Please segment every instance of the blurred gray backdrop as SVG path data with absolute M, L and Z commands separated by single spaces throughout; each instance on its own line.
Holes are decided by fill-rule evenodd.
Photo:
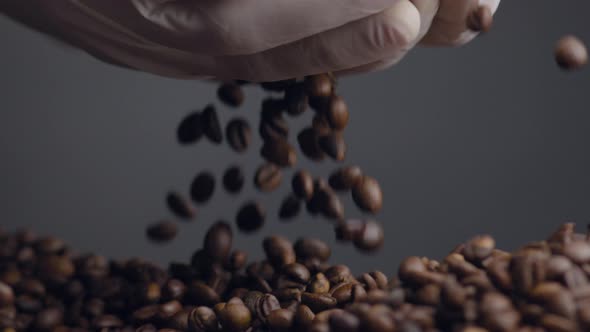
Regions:
M 492 32 L 459 49 L 418 49 L 397 66 L 388 71 L 342 79 L 339 91 L 349 102 L 352 122 L 346 132 L 349 149 L 347 163 L 355 163 L 382 182 L 386 202 L 383 210 L 377 217 L 386 229 L 386 245 L 378 255 L 363 255 L 346 245 L 335 245 L 332 262 L 349 263 L 358 272 L 377 268 L 392 274 L 400 260 L 407 255 L 426 255 L 439 258 L 461 242 L 480 232 L 494 235 L 501 247 L 510 249 L 530 240 L 540 239 L 565 220 L 575 220 L 582 230 L 590 220 L 590 69 L 567 75 L 555 67 L 552 54 L 555 41 L 565 33 L 574 33 L 590 43 L 589 1 L 581 1 L 507 0 L 502 3 Z M 262 256 L 261 241 L 266 234 L 279 233 L 293 239 L 308 234 L 334 243 L 332 228 L 325 220 L 311 218 L 304 214 L 292 223 L 282 223 L 276 218 L 279 201 L 290 191 L 286 182 L 276 194 L 258 194 L 250 181 L 240 196 L 227 195 L 219 186 L 213 201 L 200 207 L 197 221 L 182 224 L 178 239 L 169 245 L 152 245 L 144 237 L 144 226 L 160 219 L 172 217 L 165 207 L 164 196 L 170 189 L 186 192 L 193 177 L 201 170 L 212 170 L 218 177 L 229 164 L 243 165 L 250 177 L 259 163 L 259 138 L 245 155 L 234 154 L 226 144 L 218 148 L 203 140 L 197 146 L 181 147 L 175 142 L 175 129 L 183 115 L 212 101 L 216 87 L 207 83 L 173 80 L 111 67 L 78 52 L 69 50 L 6 19 L 0 18 L 0 223 L 4 228 L 31 227 L 40 233 L 61 236 L 82 251 L 96 251 L 112 257 L 140 256 L 164 263 L 173 260 L 187 260 L 201 242 L 205 229 L 218 218 L 233 221 L 236 208 L 247 199 L 259 199 L 267 205 L 269 216 L 265 228 L 255 235 L 237 235 L 236 246 L 249 251 L 252 258 Z M 223 123 L 236 116 L 248 117 L 256 125 L 262 92 L 249 87 L 247 105 L 235 111 L 219 107 Z M 320 167 L 301 158 L 298 167 L 309 168 L 315 175 L 326 175 L 337 165 L 325 161 Z M 347 215 L 362 217 L 346 195 Z M 292 123 L 297 129 L 311 120 L 310 112 Z

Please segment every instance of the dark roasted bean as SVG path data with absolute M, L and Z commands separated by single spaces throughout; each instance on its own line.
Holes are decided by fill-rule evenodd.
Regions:
M 335 190 L 344 191 L 352 189 L 360 180 L 362 176 L 362 172 L 359 166 L 346 166 L 338 169 L 330 175 L 329 179 L 329 183 L 331 187 Z
M 293 194 L 290 194 L 283 200 L 279 209 L 279 218 L 284 219 L 292 219 L 298 215 L 301 208 L 301 202 L 298 197 Z
M 196 214 L 196 209 L 192 205 L 189 200 L 180 194 L 176 192 L 169 192 L 166 198 L 166 201 L 169 208 L 175 215 L 181 218 L 194 218 Z
M 177 138 L 180 144 L 188 144 L 197 142 L 203 135 L 204 131 L 200 112 L 194 112 L 187 115 L 181 122 L 177 129 Z
M 320 161 L 325 158 L 325 154 L 323 150 L 319 144 L 319 134 L 314 128 L 309 127 L 304 129 L 298 134 L 297 139 L 301 151 L 308 159 L 315 161 Z
M 312 175 L 308 172 L 304 170 L 298 170 L 294 175 L 291 182 L 292 186 L 293 193 L 298 197 L 306 201 L 310 200 L 312 198 L 314 191 L 314 186 L 313 179 Z
M 201 172 L 196 176 L 191 185 L 191 196 L 194 201 L 198 203 L 203 203 L 209 200 L 212 196 L 214 192 L 215 188 L 215 178 L 212 173 L 206 172 Z
M 201 115 L 201 121 L 203 126 L 203 130 L 206 137 L 212 142 L 216 144 L 220 144 L 223 140 L 223 135 L 222 128 L 220 123 L 215 109 L 212 105 L 208 105 L 203 111 Z
M 380 224 L 371 220 L 365 222 L 363 227 L 358 237 L 353 240 L 355 247 L 363 251 L 369 252 L 378 250 L 382 247 L 384 240 L 384 233 L 382 228 Z
M 323 262 L 327 261 L 331 255 L 331 250 L 329 246 L 324 242 L 318 239 L 312 238 L 300 238 L 295 242 L 294 247 L 295 252 L 298 258 L 302 260 L 306 260 L 312 258 L 316 258 Z
M 245 152 L 251 144 L 252 136 L 251 129 L 247 121 L 241 118 L 237 118 L 232 120 L 227 124 L 225 133 L 228 142 L 231 148 L 235 151 L 239 153 Z
M 325 115 L 330 127 L 336 130 L 340 130 L 344 129 L 347 125 L 349 120 L 349 114 L 348 107 L 346 103 L 342 97 L 336 95 L 331 97 L 330 98 Z
M 172 240 L 176 237 L 178 230 L 176 224 L 172 222 L 168 221 L 164 221 L 151 225 L 147 228 L 146 233 L 150 240 L 156 242 L 163 243 L 168 242 Z
M 260 190 L 264 192 L 268 192 L 273 191 L 279 187 L 282 181 L 282 172 L 280 168 L 276 165 L 271 163 L 267 163 L 260 166 L 257 170 L 254 179 L 254 183 L 256 187 Z
M 295 165 L 297 161 L 297 157 L 295 149 L 284 139 L 279 139 L 275 140 L 267 140 L 264 144 L 261 150 L 261 156 L 266 160 L 279 166 L 284 167 L 291 167 Z
M 338 161 L 342 161 L 346 158 L 347 147 L 343 137 L 340 132 L 334 132 L 327 135 L 320 136 L 318 139 L 318 144 L 322 151 L 329 156 L 334 160 Z
M 294 84 L 288 88 L 285 92 L 285 98 L 284 96 L 287 111 L 290 115 L 295 116 L 299 115 L 303 113 L 307 110 L 308 102 L 308 98 L 303 84 Z
M 230 193 L 236 193 L 240 192 L 244 184 L 245 180 L 243 172 L 239 166 L 230 166 L 224 173 L 222 181 L 225 189 Z
M 214 260 L 220 261 L 224 261 L 229 255 L 232 248 L 233 234 L 230 225 L 222 221 L 218 221 L 209 229 L 205 236 L 203 248 L 208 256 Z
M 243 232 L 248 233 L 254 232 L 260 229 L 264 224 L 266 216 L 266 212 L 260 204 L 256 202 L 248 202 L 241 207 L 236 217 L 236 223 L 239 230 Z
M 296 259 L 295 253 L 292 246 L 291 242 L 287 239 L 283 237 L 279 236 L 271 236 L 264 239 L 263 243 L 263 247 L 266 254 L 267 258 L 271 264 L 276 267 L 281 267 L 290 264 L 295 263 Z
M 555 58 L 557 63 L 562 69 L 571 70 L 579 69 L 588 63 L 588 53 L 585 45 L 579 38 L 571 35 L 569 35 L 561 38 L 557 43 L 555 50 Z
M 280 331 L 288 331 L 292 325 L 294 317 L 294 312 L 290 310 L 286 309 L 279 309 L 270 313 L 267 318 L 267 324 L 272 331 L 282 332 Z
M 0 307 L 8 306 L 13 304 L 15 296 L 12 287 L 0 281 Z
M 242 89 L 238 84 L 232 83 L 224 83 L 218 88 L 217 93 L 218 98 L 224 103 L 229 106 L 233 107 L 237 107 L 243 104 L 245 98 L 244 93 Z
M 376 179 L 368 176 L 362 176 L 360 180 L 354 186 L 352 190 L 352 196 L 354 201 L 361 210 L 366 211 L 371 213 L 375 213 L 381 210 L 383 202 L 383 195 L 379 184 Z

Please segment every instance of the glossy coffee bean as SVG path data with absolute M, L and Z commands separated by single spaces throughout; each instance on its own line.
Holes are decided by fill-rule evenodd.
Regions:
M 219 261 L 224 261 L 229 255 L 232 249 L 233 235 L 230 225 L 220 220 L 211 226 L 205 236 L 203 247 L 204 250 L 207 255 L 214 260 Z
M 304 155 L 308 158 L 313 161 L 322 161 L 325 157 L 325 153 L 319 144 L 319 134 L 314 128 L 309 127 L 304 129 L 298 134 L 297 138 L 300 149 Z
M 372 213 L 376 213 L 381 210 L 383 202 L 383 195 L 379 184 L 376 179 L 368 176 L 362 176 L 361 178 L 352 189 L 352 196 L 354 201 L 359 208 L 364 211 Z
M 233 150 L 239 153 L 243 153 L 247 150 L 251 143 L 252 137 L 251 129 L 248 123 L 245 119 L 237 118 L 232 120 L 227 124 L 225 133 L 228 143 Z
M 309 76 L 305 78 L 305 88 L 308 94 L 315 97 L 328 97 L 332 95 L 334 86 L 333 81 L 329 74 L 320 74 L 318 75 Z
M 365 222 L 364 226 L 361 231 L 357 238 L 353 240 L 354 245 L 359 249 L 365 251 L 375 251 L 381 248 L 383 244 L 384 240 L 384 233 L 382 228 L 380 224 L 374 221 L 370 220 Z
M 357 166 L 345 166 L 334 171 L 330 176 L 328 181 L 331 187 L 335 190 L 342 191 L 346 191 L 352 189 L 361 179 L 363 174 L 361 168 Z
M 308 172 L 304 170 L 298 170 L 293 176 L 291 183 L 293 192 L 296 196 L 305 201 L 309 201 L 312 197 L 314 192 L 314 181 L 312 175 Z
M 332 96 L 329 101 L 329 104 L 325 114 L 328 123 L 331 128 L 336 130 L 340 130 L 344 129 L 347 125 L 349 120 L 349 114 L 348 107 L 346 103 L 342 97 L 338 96 Z
M 296 256 L 291 242 L 287 239 L 281 236 L 271 236 L 264 239 L 263 243 L 263 247 L 266 254 L 267 258 L 272 265 L 276 267 L 282 267 L 282 266 L 294 263 L 296 260 Z
M 265 142 L 261 150 L 261 155 L 264 159 L 281 167 L 290 167 L 295 165 L 297 161 L 297 157 L 295 149 L 285 140 L 281 139 L 276 140 L 269 140 Z

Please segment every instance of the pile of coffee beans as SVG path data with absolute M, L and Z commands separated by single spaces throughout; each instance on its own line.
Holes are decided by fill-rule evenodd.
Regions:
M 350 116 L 347 104 L 343 98 L 336 94 L 336 80 L 331 74 L 321 74 L 298 79 L 259 84 L 269 95 L 262 101 L 258 131 L 263 142 L 260 149 L 261 163 L 250 182 L 238 165 L 230 165 L 225 171 L 221 181 L 224 189 L 231 194 L 239 194 L 244 185 L 251 183 L 262 193 L 275 192 L 286 180 L 285 171 L 296 166 L 299 157 L 298 150 L 308 159 L 318 163 L 328 159 L 340 163 L 346 159 L 347 147 L 343 137 L 343 131 L 348 125 Z M 335 233 L 342 239 L 348 240 L 363 251 L 374 251 L 380 248 L 383 242 L 383 230 L 376 221 L 359 221 L 352 224 L 359 229 L 349 232 L 345 238 L 341 236 L 342 228 L 350 228 L 339 194 L 349 192 L 360 212 L 375 215 L 382 209 L 383 195 L 377 179 L 363 173 L 359 165 L 338 166 L 328 178 L 314 177 L 308 170 L 295 170 L 290 182 L 293 191 L 284 198 L 278 210 L 278 219 L 288 220 L 298 216 L 305 204 L 306 211 L 312 216 L 318 215 L 334 221 Z M 219 120 L 216 107 L 212 104 L 205 107 L 203 111 L 192 112 L 183 119 L 177 129 L 178 142 L 183 145 L 194 144 L 204 138 L 214 144 L 221 144 L 225 140 L 232 150 L 239 154 L 247 153 L 252 144 L 252 127 L 245 118 L 234 117 L 224 127 Z M 197 216 L 197 209 L 194 205 L 204 205 L 214 196 L 217 181 L 214 175 L 207 171 L 201 171 L 195 177 L 189 188 L 189 199 L 179 192 L 167 193 L 166 202 L 171 212 L 180 219 L 191 220 Z M 262 228 L 268 216 L 266 208 L 257 201 L 246 201 L 234 216 L 238 229 L 244 233 L 255 232 Z M 217 89 L 217 96 L 224 105 L 234 108 L 239 107 L 244 103 L 245 95 L 243 87 L 248 82 L 225 82 Z M 147 227 L 146 235 L 154 241 L 160 243 L 172 240 L 179 230 L 172 221 L 163 221 Z M 290 142 L 289 138 L 290 128 L 287 118 L 300 116 L 311 108 L 314 112 L 310 126 L 303 128 Z M 372 236 L 370 245 L 365 239 Z
M 281 236 L 269 236 L 261 243 L 267 256 L 263 261 L 249 262 L 247 253 L 233 248 L 233 233 L 231 224 L 219 221 L 210 228 L 204 237 L 202 247 L 195 252 L 189 263 L 171 263 L 166 270 L 140 259 L 110 261 L 97 254 L 78 254 L 57 238 L 36 236 L 33 232 L 0 233 L 0 332 L 65 332 L 109 331 L 132 332 L 261 332 L 265 331 L 340 332 L 426 332 L 447 331 L 478 332 L 494 331 L 507 332 L 570 332 L 590 330 L 590 234 L 575 234 L 573 224 L 564 224 L 544 241 L 532 242 L 511 253 L 497 249 L 493 237 L 486 235 L 477 236 L 456 248 L 440 261 L 419 257 L 408 257 L 400 264 L 397 276 L 389 277 L 377 270 L 355 276 L 346 265 L 328 264 L 331 248 L 319 239 L 301 238 L 293 243 Z M 352 222 L 356 230 L 361 224 Z

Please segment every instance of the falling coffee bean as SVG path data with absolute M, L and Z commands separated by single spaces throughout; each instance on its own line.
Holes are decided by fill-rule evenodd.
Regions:
M 226 137 L 229 144 L 231 148 L 235 151 L 239 153 L 246 151 L 250 144 L 252 135 L 250 127 L 247 121 L 243 119 L 239 118 L 231 120 L 227 125 L 226 130 Z
M 284 97 L 288 115 L 297 116 L 303 113 L 307 110 L 308 103 L 308 99 L 306 91 L 304 86 L 300 83 L 291 86 L 286 90 Z
M 298 215 L 301 208 L 301 202 L 297 196 L 291 194 L 284 199 L 281 204 L 279 211 L 279 218 L 284 219 L 289 219 L 293 218 Z
M 477 32 L 487 32 L 490 30 L 493 23 L 493 16 L 492 11 L 490 7 L 486 5 L 480 5 L 476 9 L 472 11 L 467 20 L 467 27 L 471 30 Z
M 244 184 L 245 180 L 244 175 L 240 167 L 236 166 L 230 166 L 225 172 L 222 179 L 224 187 L 229 193 L 236 193 L 240 192 Z
M 381 210 L 383 202 L 383 198 L 381 189 L 379 184 L 376 179 L 368 176 L 362 176 L 360 180 L 354 186 L 352 190 L 352 197 L 357 206 L 362 210 L 368 212 L 372 213 L 376 213 Z
M 349 114 L 348 107 L 346 103 L 342 97 L 334 95 L 330 99 L 329 103 L 326 114 L 325 112 L 327 121 L 332 129 L 338 130 L 342 130 L 347 126 L 349 119 Z
M 201 116 L 201 112 L 193 112 L 186 116 L 181 122 L 177 129 L 177 138 L 180 144 L 188 144 L 197 142 L 202 136 L 204 132 Z
M 325 153 L 333 159 L 337 161 L 342 161 L 345 159 L 347 148 L 341 133 L 335 132 L 330 134 L 319 137 L 318 143 L 323 152 Z
M 318 191 L 318 200 L 320 207 L 320 211 L 326 218 L 340 220 L 344 218 L 344 206 L 339 198 L 335 193 L 328 189 Z
M 170 192 L 167 196 L 166 200 L 169 208 L 174 214 L 181 218 L 188 218 L 186 219 L 194 218 L 196 214 L 196 208 L 192 205 L 190 201 L 180 194 L 176 192 Z
M 217 93 L 219 99 L 227 105 L 233 107 L 237 107 L 243 104 L 245 98 L 244 93 L 242 89 L 238 84 L 232 83 L 224 83 L 218 88 Z
M 362 177 L 362 171 L 360 167 L 356 166 L 347 166 L 338 169 L 331 174 L 328 181 L 331 187 L 335 190 L 341 191 L 345 191 L 349 190 L 355 186 L 359 182 Z
M 579 38 L 569 35 L 561 38 L 557 43 L 555 50 L 555 58 L 558 65 L 565 70 L 573 70 L 580 69 L 588 63 L 588 52 L 584 43 Z
M 233 234 L 230 225 L 223 221 L 219 221 L 209 228 L 204 240 L 203 249 L 210 258 L 216 261 L 224 261 L 229 255 L 232 248 Z
M 203 111 L 201 115 L 201 120 L 205 136 L 212 142 L 216 144 L 220 144 L 223 140 L 223 134 L 219 120 L 215 109 L 212 105 L 208 105 Z
M 293 176 L 291 184 L 292 184 L 292 189 L 294 194 L 301 199 L 305 201 L 309 201 L 312 198 L 314 190 L 314 183 L 312 175 L 308 172 L 304 170 L 298 170 Z
M 151 225 L 147 228 L 146 233 L 149 239 L 155 242 L 162 242 L 160 243 L 168 242 L 172 240 L 176 237 L 178 231 L 177 226 L 175 223 L 168 221 L 163 221 L 155 224 Z
M 314 97 L 328 97 L 332 95 L 334 86 L 333 85 L 333 81 L 329 74 L 320 74 L 306 77 L 304 82 L 305 88 L 308 94 Z
M 191 185 L 191 196 L 194 201 L 198 203 L 203 203 L 209 200 L 212 196 L 214 192 L 215 188 L 215 178 L 211 173 L 207 172 L 202 172 L 196 176 Z
M 290 167 L 295 165 L 297 161 L 297 157 L 295 149 L 285 140 L 279 139 L 280 140 L 266 141 L 261 150 L 261 154 L 266 160 L 275 164 L 282 167 Z
M 384 233 L 382 228 L 380 224 L 374 221 L 370 220 L 365 222 L 360 232 L 357 237 L 353 240 L 354 246 L 361 250 L 370 252 L 375 251 L 381 248 L 383 244 L 384 240 Z
M 325 154 L 319 144 L 319 136 L 315 129 L 309 127 L 302 130 L 297 137 L 298 142 L 301 150 L 304 155 L 308 158 L 313 161 L 320 161 L 324 159 Z
M 240 208 L 236 217 L 236 223 L 238 227 L 242 232 L 247 233 L 251 233 L 256 231 L 260 229 L 264 224 L 266 213 L 263 207 L 259 203 L 255 202 L 248 202 Z
M 279 187 L 282 181 L 282 172 L 280 168 L 274 164 L 270 163 L 266 163 L 259 167 L 256 172 L 254 180 L 256 187 L 260 190 L 264 192 L 268 192 L 273 191 Z

